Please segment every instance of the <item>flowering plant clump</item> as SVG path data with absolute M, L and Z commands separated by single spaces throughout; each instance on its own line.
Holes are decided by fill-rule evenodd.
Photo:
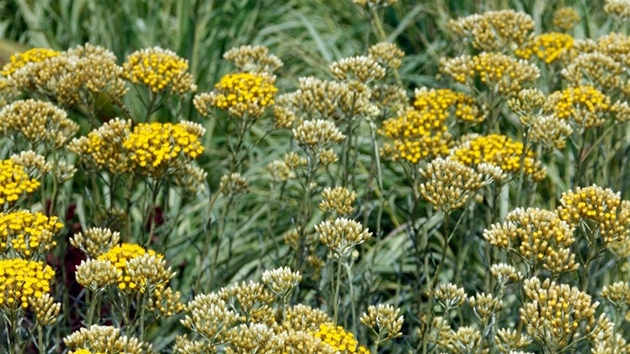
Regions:
M 34 193 L 40 185 L 39 181 L 30 178 L 26 172 L 23 166 L 17 164 L 12 160 L 0 160 L 0 205 L 13 204 L 21 197 L 25 195 Z
M 178 56 L 172 51 L 157 47 L 153 47 L 134 52 L 128 56 L 126 61 L 123 65 L 122 77 L 134 84 L 144 85 L 154 93 L 168 91 L 178 94 L 182 94 L 196 91 L 196 86 L 193 82 L 193 78 L 191 74 L 187 72 L 188 68 L 188 61 Z
M 40 298 L 51 290 L 51 285 L 50 283 L 54 276 L 55 272 L 50 266 L 46 265 L 42 262 L 32 261 L 21 259 L 4 259 L 0 261 L 0 310 L 6 310 L 13 311 L 19 308 L 28 308 L 30 300 Z
M 214 107 L 226 111 L 231 115 L 238 118 L 256 118 L 262 115 L 267 108 L 274 104 L 274 97 L 278 90 L 274 85 L 273 80 L 270 76 L 263 74 L 241 73 L 225 75 L 215 86 L 215 90 L 210 93 L 204 93 L 196 96 L 194 100 L 195 108 L 199 111 L 202 116 L 206 117 L 210 114 L 209 107 Z
M 133 169 L 140 171 L 144 174 L 155 176 L 163 175 L 178 168 L 190 159 L 195 159 L 203 152 L 204 148 L 198 139 L 204 130 L 189 129 L 187 124 L 155 123 L 141 123 L 137 125 L 124 141 L 123 145 Z M 183 156 L 183 160 L 179 159 L 178 156 Z
M 0 249 L 5 251 L 10 247 L 19 256 L 27 259 L 33 257 L 41 256 L 47 251 L 53 248 L 57 243 L 53 238 L 65 225 L 55 216 L 48 217 L 42 213 L 32 213 L 25 210 L 20 211 L 5 213 L 0 213 Z
M 424 88 L 420 89 L 416 89 L 414 96 L 413 105 L 415 109 L 435 115 L 437 120 L 444 123 L 451 113 L 460 121 L 472 123 L 478 123 L 484 120 L 485 116 L 482 111 L 473 98 L 466 94 L 448 89 L 433 89 L 429 90 Z
M 44 48 L 34 48 L 24 52 L 11 55 L 10 62 L 4 65 L 1 71 L 0 70 L 0 75 L 7 77 L 9 76 L 19 69 L 31 63 L 35 63 L 43 61 L 49 58 L 55 57 L 60 55 L 61 53 L 55 50 Z

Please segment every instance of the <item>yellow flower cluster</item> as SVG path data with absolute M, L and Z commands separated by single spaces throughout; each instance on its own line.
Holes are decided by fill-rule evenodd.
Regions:
M 466 55 L 454 58 L 440 60 L 440 71 L 457 81 L 464 84 L 472 85 L 477 77 L 482 83 L 501 94 L 507 95 L 516 94 L 524 84 L 532 82 L 539 77 L 540 73 L 539 69 L 534 65 L 522 60 L 518 60 L 512 57 L 498 53 L 484 52 L 476 56 L 472 57 Z
M 435 115 L 426 110 L 424 112 L 413 109 L 406 111 L 403 115 L 384 121 L 380 133 L 389 138 L 394 139 L 393 146 L 385 144 L 383 152 L 395 159 L 401 158 L 415 164 L 422 159 L 431 158 L 448 155 L 449 151 L 448 147 L 451 137 L 447 131 L 447 127 L 439 115 Z
M 520 170 L 521 155 L 523 154 L 523 144 L 506 136 L 497 134 L 491 134 L 486 136 L 481 136 L 464 143 L 452 152 L 451 159 L 469 166 L 475 166 L 481 163 L 486 163 L 500 167 L 504 171 L 508 173 L 518 173 Z M 536 154 L 532 151 L 528 151 L 525 156 L 523 163 L 523 170 L 526 175 L 531 176 L 534 181 L 541 181 L 546 175 L 546 171 L 536 159 Z
M 574 123 L 581 129 L 588 129 L 598 127 L 604 123 L 604 117 L 608 112 L 610 108 L 610 98 L 592 86 L 580 86 L 578 87 L 571 87 L 553 93 L 549 96 L 545 105 L 545 111 L 552 113 L 560 119 L 570 121 Z
M 12 74 L 17 70 L 25 66 L 29 63 L 34 63 L 43 61 L 49 58 L 55 57 L 60 55 L 61 53 L 57 51 L 51 49 L 41 48 L 34 48 L 24 52 L 11 55 L 10 62 L 4 65 L 0 74 L 6 77 L 10 76 Z
M 448 89 L 434 89 L 428 90 L 424 88 L 415 91 L 413 105 L 415 109 L 435 115 L 438 121 L 445 122 L 450 113 L 454 113 L 455 117 L 460 120 L 467 122 L 477 123 L 482 121 L 486 117 L 481 112 L 474 99 L 468 95 Z
M 253 117 L 254 118 L 261 116 L 266 108 L 274 104 L 274 97 L 278 90 L 274 85 L 273 80 L 270 76 L 247 73 L 238 73 L 234 74 L 229 74 L 221 78 L 220 82 L 216 84 L 214 92 L 197 95 L 193 101 L 196 108 L 204 118 L 209 115 L 209 106 L 228 111 L 229 114 L 239 118 Z
M 0 213 L 0 250 L 6 249 L 10 244 L 17 254 L 25 258 L 39 254 L 39 255 L 55 246 L 57 242 L 52 239 L 64 226 L 62 222 L 55 216 L 48 217 L 40 212 L 34 213 L 24 210 L 8 213 Z
M 346 331 L 340 326 L 335 326 L 331 324 L 320 324 L 318 331 L 313 334 L 314 337 L 320 339 L 342 354 L 351 353 L 369 353 L 369 350 L 363 346 L 359 346 L 357 341 L 352 333 Z
M 141 123 L 134 127 L 133 131 L 124 142 L 123 146 L 128 152 L 130 160 L 134 168 L 137 168 L 144 173 L 156 176 L 165 172 L 170 168 L 175 168 L 180 166 L 181 162 L 177 160 L 180 153 L 184 155 L 186 159 L 195 159 L 205 150 L 198 139 L 199 135 L 197 135 L 185 124 L 160 123 L 154 122 L 152 123 Z
M 573 45 L 574 40 L 572 36 L 564 33 L 550 32 L 552 33 L 545 33 L 535 36 L 529 44 L 521 49 L 517 50 L 515 54 L 523 58 L 528 59 L 533 54 L 546 63 L 549 64 L 563 57 Z
M 112 248 L 98 257 L 99 260 L 105 260 L 110 262 L 117 270 L 121 271 L 121 275 L 118 280 L 118 286 L 120 290 L 132 292 L 139 288 L 142 288 L 146 279 L 138 278 L 132 278 L 127 267 L 129 261 L 133 259 L 147 254 L 153 256 L 158 260 L 163 258 L 162 254 L 158 254 L 152 250 L 147 251 L 143 248 L 135 244 L 123 243 Z
M 17 164 L 10 159 L 8 160 L 0 160 L 0 205 L 7 203 L 11 204 L 18 200 L 22 195 L 33 193 L 40 186 L 40 182 L 34 179 L 30 179 L 23 166 Z
M 558 209 L 558 213 L 561 219 L 566 221 L 571 224 L 576 226 L 583 222 L 588 223 L 593 235 L 599 234 L 602 238 L 606 246 L 617 253 L 625 257 L 630 253 L 628 242 L 628 238 L 630 235 L 630 202 L 621 200 L 619 193 L 615 193 L 610 189 L 604 189 L 598 186 L 594 185 L 584 188 L 578 187 L 574 190 L 565 192 L 560 199 L 561 205 Z
M 46 293 L 50 291 L 50 282 L 54 275 L 54 271 L 50 266 L 46 265 L 42 262 L 31 261 L 22 259 L 6 259 L 0 261 L 0 308 L 5 308 L 11 310 L 17 309 L 18 305 L 26 309 L 29 305 L 29 299 L 40 298 Z
M 152 48 L 148 48 L 134 52 L 127 57 L 127 61 L 123 65 L 123 77 L 134 84 L 141 84 L 147 86 L 154 94 L 168 89 L 173 93 L 182 94 L 195 91 L 196 87 L 193 82 L 193 78 L 191 74 L 187 72 L 188 68 L 188 61 L 178 56 L 174 52 L 157 47 Z

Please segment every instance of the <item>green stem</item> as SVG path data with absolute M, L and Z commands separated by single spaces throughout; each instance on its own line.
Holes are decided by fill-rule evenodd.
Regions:
M 338 319 L 339 299 L 341 280 L 341 271 L 342 261 L 340 257 L 337 261 L 336 277 L 335 290 L 333 301 L 333 320 L 336 326 L 339 322 Z

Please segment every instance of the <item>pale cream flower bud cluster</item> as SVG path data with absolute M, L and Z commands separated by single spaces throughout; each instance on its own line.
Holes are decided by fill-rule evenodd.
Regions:
M 564 31 L 569 31 L 575 27 L 575 25 L 579 23 L 581 18 L 578 13 L 574 8 L 568 7 L 562 7 L 554 12 L 553 21 L 552 20 L 553 25 L 559 28 Z
M 359 56 L 355 57 L 344 58 L 338 61 L 334 62 L 330 65 L 330 70 L 334 77 L 341 81 L 351 81 L 356 80 L 360 82 L 365 83 L 381 79 L 385 76 L 385 68 L 380 65 L 375 59 L 367 56 Z
M 64 338 L 65 345 L 72 350 L 87 349 L 93 352 L 114 353 L 142 354 L 153 351 L 148 343 L 144 343 L 133 337 L 128 337 L 120 334 L 120 329 L 109 326 L 92 325 L 88 328 L 83 328 Z
M 518 331 L 514 329 L 502 328 L 496 332 L 494 340 L 497 345 L 498 349 L 503 353 L 508 353 L 513 354 L 522 353 L 524 352 L 517 352 L 518 349 L 528 346 L 533 340 L 525 334 Z
M 471 41 L 473 46 L 477 49 L 485 51 L 513 51 L 519 48 L 527 41 L 529 34 L 534 29 L 534 21 L 531 16 L 523 12 L 519 12 L 512 10 L 502 10 L 500 11 L 489 11 L 482 14 L 475 14 L 449 21 L 446 27 L 457 35 Z
M 248 190 L 249 186 L 249 182 L 239 173 L 230 173 L 222 176 L 220 182 L 220 189 L 222 194 L 229 195 L 235 195 L 244 193 Z
M 329 148 L 334 144 L 340 143 L 346 138 L 344 134 L 342 134 L 333 122 L 324 120 L 316 120 L 312 121 L 305 121 L 300 125 L 293 129 L 293 135 L 299 146 L 312 150 L 319 150 Z
M 82 251 L 92 258 L 96 258 L 116 245 L 120 242 L 120 233 L 111 231 L 110 229 L 92 227 L 94 228 L 89 228 L 83 232 L 76 233 L 70 240 L 70 244 Z
M 526 326 L 527 332 L 535 341 L 542 343 L 551 350 L 556 351 L 562 350 L 571 342 L 585 336 L 596 328 L 597 324 L 595 313 L 599 303 L 591 301 L 591 296 L 569 285 L 553 282 L 548 279 L 542 282 L 537 278 L 532 278 L 524 281 L 524 288 L 526 299 L 524 306 L 520 310 L 520 317 Z
M 398 69 L 402 64 L 402 59 L 405 54 L 399 47 L 394 44 L 385 42 L 381 42 L 371 46 L 368 50 L 369 57 L 374 60 L 382 66 L 388 69 Z
M 624 20 L 630 18 L 630 3 L 626 0 L 606 0 L 604 7 L 604 10 L 607 14 L 618 17 Z
M 219 290 L 218 294 L 223 301 L 233 310 L 237 311 L 239 321 L 244 323 L 257 322 L 265 323 L 274 319 L 275 311 L 271 306 L 274 302 L 276 298 L 273 293 L 269 291 L 265 285 L 257 282 L 250 281 L 237 284 Z
M 467 55 L 453 58 L 444 58 L 440 60 L 440 72 L 451 77 L 456 81 L 468 85 L 473 85 L 475 80 L 478 79 L 491 90 L 498 92 L 499 94 L 511 96 L 518 93 L 523 86 L 536 80 L 540 75 L 540 71 L 537 66 L 524 60 L 518 60 L 510 56 L 498 53 L 488 52 L 483 52 L 478 55 L 471 57 Z
M 339 186 L 334 188 L 326 187 L 322 192 L 322 200 L 319 206 L 320 210 L 327 212 L 333 212 L 339 216 L 346 217 L 353 213 L 354 209 L 352 205 L 355 201 L 357 192 L 351 191 L 344 187 Z
M 23 136 L 33 148 L 42 143 L 46 149 L 57 149 L 65 146 L 68 142 L 78 131 L 79 125 L 68 118 L 65 111 L 48 102 L 40 101 L 32 99 L 28 99 L 15 102 L 3 108 L 0 112 L 0 119 L 3 123 L 0 127 L 0 134 L 16 138 L 19 136 Z
M 467 298 L 466 294 L 463 288 L 458 287 L 454 284 L 450 283 L 444 283 L 438 285 L 435 290 L 433 295 L 437 301 L 438 304 L 447 312 L 451 310 L 462 306 L 466 302 Z
M 245 72 L 262 73 L 271 73 L 283 66 L 283 62 L 276 56 L 270 53 L 267 47 L 259 45 L 254 46 L 248 45 L 233 48 L 224 53 L 223 57 L 224 59 L 233 63 L 239 71 Z
M 53 168 L 51 164 L 47 162 L 44 156 L 38 154 L 31 150 L 26 151 L 22 151 L 18 154 L 13 154 L 10 158 L 14 163 L 22 166 L 25 168 L 28 175 L 41 175 L 49 173 Z
M 437 158 L 430 162 L 425 168 L 420 170 L 420 174 L 424 178 L 424 182 L 420 186 L 420 192 L 424 198 L 438 210 L 449 211 L 460 208 L 469 202 L 477 190 L 481 189 L 485 185 L 483 176 L 471 168 L 457 162 L 447 159 Z
M 29 304 L 35 313 L 35 317 L 38 325 L 43 326 L 49 326 L 55 323 L 60 312 L 61 307 L 61 303 L 56 303 L 50 294 L 46 293 L 40 297 L 29 298 Z
M 89 259 L 81 262 L 81 264 L 77 266 L 75 274 L 76 279 L 79 284 L 95 292 L 97 292 L 109 286 L 114 285 L 117 283 L 122 274 L 121 270 L 117 269 L 109 260 Z
M 589 226 L 590 232 L 586 235 L 588 238 L 601 237 L 606 247 L 622 257 L 630 255 L 630 201 L 621 200 L 620 194 L 613 192 L 610 188 L 605 189 L 595 185 L 583 188 L 579 187 L 563 193 L 560 201 L 562 205 L 557 208 L 561 219 L 577 227 L 584 224 Z M 591 242 L 596 241 L 592 238 Z
M 275 160 L 268 164 L 266 169 L 270 174 L 274 182 L 285 182 L 289 179 L 295 177 L 295 174 L 291 170 L 287 163 L 282 160 Z
M 205 192 L 207 183 L 207 171 L 201 167 L 190 164 L 184 164 L 181 168 L 176 171 L 174 175 L 174 185 L 180 187 L 187 193 L 193 195 Z
M 29 63 L 12 73 L 9 78 L 18 90 L 40 92 L 54 99 L 63 106 L 71 106 L 78 103 L 90 103 L 82 101 L 87 97 L 99 94 L 103 94 L 117 104 L 122 104 L 122 98 L 128 90 L 122 77 L 123 69 L 117 65 L 117 59 L 112 52 L 102 47 L 89 44 L 82 45 L 42 61 Z
M 511 252 L 516 252 L 520 255 L 523 262 L 533 271 L 545 269 L 555 274 L 577 270 L 580 264 L 575 261 L 575 255 L 571 251 L 571 247 L 575 241 L 573 234 L 574 228 L 560 218 L 556 212 L 532 208 L 524 209 L 518 208 L 506 215 L 505 222 L 491 225 L 489 229 L 484 230 L 484 238 L 492 245 Z
M 282 298 L 286 298 L 291 291 L 299 284 L 302 279 L 302 276 L 299 271 L 293 272 L 288 266 L 265 271 L 262 276 L 261 281 L 275 294 Z
M 497 281 L 500 286 L 505 286 L 509 284 L 519 282 L 522 278 L 522 274 L 516 270 L 513 266 L 503 263 L 493 264 L 490 269 L 491 274 Z
M 360 322 L 366 326 L 376 330 L 375 331 L 381 340 L 385 338 L 390 339 L 396 338 L 402 336 L 402 326 L 404 321 L 403 316 L 400 316 L 400 309 L 387 304 L 379 304 L 376 306 L 372 305 L 368 306 L 367 312 L 360 317 Z
M 340 258 L 348 256 L 354 248 L 368 240 L 372 237 L 372 233 L 360 223 L 346 218 L 338 218 L 334 220 L 326 220 L 315 226 L 315 231 L 318 233 L 320 241 L 326 245 L 336 258 Z

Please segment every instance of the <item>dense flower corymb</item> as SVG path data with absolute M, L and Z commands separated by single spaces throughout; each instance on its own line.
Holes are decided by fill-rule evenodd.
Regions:
M 11 309 L 15 309 L 19 306 L 27 308 L 29 304 L 29 299 L 42 297 L 46 293 L 50 291 L 50 282 L 54 275 L 53 269 L 42 262 L 38 262 L 19 259 L 8 259 L 4 260 L 0 260 L 0 307 Z
M 164 258 L 159 254 L 157 254 L 152 250 L 147 251 L 143 248 L 137 245 L 129 243 L 123 243 L 112 248 L 98 257 L 99 260 L 103 260 L 111 262 L 122 274 L 118 280 L 118 287 L 124 291 L 134 291 L 144 285 L 145 279 L 133 279 L 127 268 L 127 263 L 134 258 L 147 254 L 158 259 Z
M 7 203 L 11 204 L 19 199 L 22 195 L 33 193 L 41 185 L 38 181 L 30 178 L 23 167 L 10 160 L 0 160 L 0 205 Z
M 146 86 L 154 93 L 161 92 L 167 89 L 178 94 L 182 94 L 195 91 L 196 87 L 193 82 L 193 78 L 191 74 L 187 72 L 188 68 L 188 61 L 178 56 L 174 52 L 157 47 L 140 50 L 133 53 L 127 57 L 127 61 L 123 65 L 123 75 L 126 79 L 135 84 L 142 84 Z
M 481 163 L 488 163 L 499 167 L 504 171 L 510 173 L 516 173 L 520 171 L 521 156 L 523 153 L 523 144 L 506 136 L 495 134 L 478 137 L 466 142 L 454 150 L 450 158 L 466 165 L 475 166 Z M 523 172 L 527 175 L 531 176 L 533 180 L 538 181 L 543 179 L 546 175 L 546 170 L 542 166 L 540 161 L 536 160 L 536 154 L 532 151 L 528 151 L 523 160 Z
M 49 58 L 54 57 L 60 55 L 60 52 L 51 49 L 41 48 L 34 48 L 21 53 L 13 54 L 10 59 L 10 62 L 4 65 L 0 74 L 6 77 L 9 76 L 17 70 L 25 66 L 29 63 L 34 63 L 43 61 Z
M 249 73 L 237 73 L 224 76 L 215 86 L 215 90 L 210 93 L 204 93 L 196 96 L 194 100 L 195 108 L 199 111 L 202 116 L 209 116 L 209 107 L 214 107 L 228 111 L 228 113 L 236 117 L 241 118 L 249 117 L 254 118 L 261 116 L 266 108 L 274 104 L 274 97 L 278 90 L 274 85 L 271 77 L 263 74 L 261 75 Z
M 0 250 L 10 247 L 23 258 L 29 258 L 33 253 L 37 254 L 41 254 L 55 246 L 57 242 L 52 239 L 64 226 L 56 216 L 47 217 L 44 213 L 33 213 L 23 210 L 10 213 L 0 213 Z
M 180 166 L 184 162 L 177 157 L 181 154 L 187 159 L 195 159 L 203 152 L 204 148 L 198 140 L 199 134 L 203 134 L 203 130 L 188 129 L 190 125 L 181 123 L 177 124 L 152 122 L 154 123 L 141 123 L 134 127 L 133 131 L 123 143 L 123 147 L 127 150 L 129 158 L 134 167 L 145 173 L 153 175 L 158 175 L 166 171 L 170 168 L 175 168 Z
M 320 339 L 327 344 L 331 346 L 340 353 L 369 353 L 369 350 L 363 346 L 359 346 L 357 341 L 352 333 L 346 331 L 340 326 L 336 326 L 325 324 L 320 324 L 318 331 L 313 334 L 314 337 Z

